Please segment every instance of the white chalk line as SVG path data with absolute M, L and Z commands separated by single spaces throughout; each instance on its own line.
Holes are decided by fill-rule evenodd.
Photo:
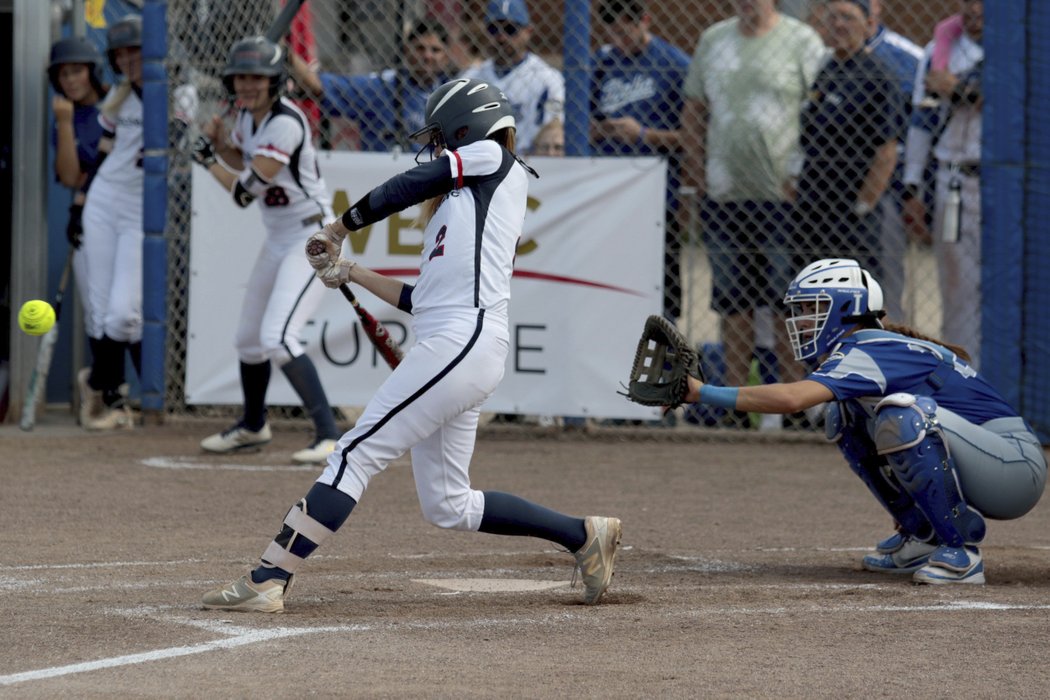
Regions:
M 180 646 L 121 656 L 0 676 L 0 685 L 9 685 L 110 668 L 133 665 L 198 654 L 221 649 L 229 649 L 283 638 L 330 632 L 360 631 L 369 629 L 364 626 L 335 626 L 331 627 L 301 628 L 277 628 L 266 630 L 254 630 L 223 639 L 186 646 Z

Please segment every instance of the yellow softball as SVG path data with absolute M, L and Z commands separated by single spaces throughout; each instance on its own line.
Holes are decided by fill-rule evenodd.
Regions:
M 56 317 L 54 309 L 48 302 L 41 300 L 31 300 L 23 304 L 19 312 L 18 319 L 19 326 L 26 334 L 37 336 L 47 333 L 55 325 Z

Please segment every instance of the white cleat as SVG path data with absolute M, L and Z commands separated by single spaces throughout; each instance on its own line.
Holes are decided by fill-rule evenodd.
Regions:
M 251 579 L 250 575 L 246 575 L 223 587 L 210 591 L 202 597 L 203 608 L 245 612 L 281 613 L 284 609 L 283 599 L 286 588 L 285 583 L 277 579 L 273 579 L 256 584 Z
M 200 445 L 203 450 L 214 453 L 226 453 L 255 450 L 270 442 L 272 438 L 272 434 L 268 424 L 264 424 L 260 431 L 253 431 L 247 428 L 244 424 L 240 422 L 226 430 L 203 439 Z
M 610 584 L 613 573 L 615 556 L 621 539 L 622 532 L 620 520 L 612 517 L 588 516 L 585 520 L 586 542 L 574 555 L 585 588 L 583 600 L 586 604 L 594 604 L 598 602 Z
M 324 439 L 318 441 L 309 447 L 303 449 L 293 453 L 292 460 L 299 464 L 321 464 L 325 462 L 330 454 L 335 450 L 338 444 L 336 440 L 330 439 Z

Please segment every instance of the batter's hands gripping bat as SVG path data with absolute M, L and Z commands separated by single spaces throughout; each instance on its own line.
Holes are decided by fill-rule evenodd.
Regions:
M 23 431 L 31 431 L 35 425 L 37 407 L 46 389 L 46 385 L 55 345 L 57 341 L 59 330 L 59 322 L 63 297 L 69 280 L 75 248 L 71 247 L 68 254 L 53 304 L 55 315 L 55 323 L 52 327 L 43 337 L 38 350 L 37 361 L 31 374 L 21 416 L 20 426 Z
M 403 351 L 384 326 L 362 306 L 348 286 L 344 283 L 339 289 L 348 302 L 352 305 L 358 316 L 362 327 L 372 343 L 383 358 L 392 369 L 397 367 L 403 357 Z

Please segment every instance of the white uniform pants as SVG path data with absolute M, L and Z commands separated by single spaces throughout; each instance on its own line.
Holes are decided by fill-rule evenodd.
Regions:
M 325 286 L 317 279 L 305 256 L 305 242 L 310 235 L 319 229 L 316 225 L 297 232 L 268 235 L 253 268 L 248 281 L 235 343 L 240 361 L 249 364 L 259 364 L 272 359 L 279 367 L 304 353 L 299 337 L 300 330 L 324 298 Z
M 469 470 L 481 406 L 502 380 L 509 346 L 506 318 L 493 318 L 476 309 L 458 309 L 438 314 L 430 311 L 426 320 L 417 319 L 414 330 L 418 340 L 368 404 L 354 428 L 342 437 L 318 482 L 335 487 L 359 501 L 371 479 L 393 461 L 411 449 L 414 479 L 424 519 L 439 527 L 471 531 L 478 531 L 484 510 L 484 493 L 470 488 Z
M 85 325 L 88 336 L 97 339 L 107 336 L 116 341 L 139 342 L 142 337 L 142 257 L 144 237 L 142 223 L 142 194 L 140 190 L 122 191 L 103 182 L 96 182 L 91 186 L 82 217 L 84 233 L 77 269 L 85 313 Z

